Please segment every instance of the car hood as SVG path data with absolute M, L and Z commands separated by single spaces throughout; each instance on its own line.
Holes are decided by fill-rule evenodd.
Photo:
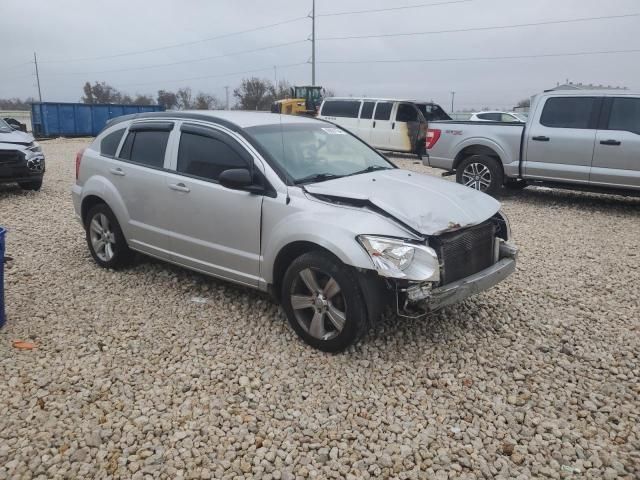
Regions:
M 20 145 L 27 146 L 34 141 L 33 135 L 19 131 L 15 130 L 7 133 L 0 131 L 0 144 L 16 144 Z
M 420 233 L 426 235 L 436 235 L 440 233 L 482 223 L 499 211 L 500 203 L 488 195 L 458 184 L 431 176 L 400 169 L 393 169 L 345 177 L 305 186 L 305 190 L 312 195 L 323 197 L 327 200 L 347 204 L 362 205 L 367 203 L 391 216 Z

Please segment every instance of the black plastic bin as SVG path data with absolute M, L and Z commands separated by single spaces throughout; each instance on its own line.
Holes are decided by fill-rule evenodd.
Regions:
M 4 325 L 5 321 L 4 296 L 4 265 L 5 243 L 5 238 L 6 230 L 0 226 L 0 328 Z

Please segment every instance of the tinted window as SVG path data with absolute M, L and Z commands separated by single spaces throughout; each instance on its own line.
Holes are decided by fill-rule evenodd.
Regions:
M 614 98 L 611 109 L 608 130 L 617 130 L 628 131 L 640 134 L 640 99 L 634 98 Z
M 170 131 L 160 131 L 146 130 L 144 131 L 138 131 L 130 132 L 123 146 L 120 157 L 141 164 L 152 167 L 163 168 L 166 148 Z
M 484 120 L 493 121 L 501 121 L 501 114 L 497 113 L 485 113 L 483 114 L 479 114 L 478 113 L 477 118 Z
M 368 101 L 363 103 L 362 109 L 361 111 L 360 118 L 365 119 L 371 119 L 373 115 L 374 105 L 375 107 L 375 102 L 368 102 Z
M 393 104 L 390 102 L 378 102 L 376 107 L 374 119 L 379 120 L 389 120 L 390 118 L 392 108 Z
M 413 122 L 418 121 L 418 112 L 416 108 L 412 105 L 408 104 L 400 104 L 396 116 L 396 121 L 401 122 Z
M 212 180 L 217 180 L 221 172 L 228 169 L 239 168 L 248 168 L 247 162 L 227 144 L 220 140 L 213 138 L 195 134 L 183 132 L 181 136 L 178 155 L 177 170 L 178 172 L 196 176 Z
M 100 145 L 100 154 L 113 157 L 116 154 L 117 148 L 124 133 L 125 129 L 124 128 L 115 131 L 107 135 L 101 140 Z
M 595 98 L 591 97 L 560 97 L 556 98 L 551 98 L 546 101 L 541 117 L 540 122 L 544 126 L 556 128 L 568 128 L 585 129 L 589 128 L 590 121 L 595 102 Z
M 360 107 L 360 101 L 348 101 L 336 100 L 334 101 L 325 101 L 323 105 L 321 115 L 338 117 L 357 118 Z
M 501 121 L 506 122 L 520 122 L 520 120 L 510 114 L 502 114 L 501 117 Z

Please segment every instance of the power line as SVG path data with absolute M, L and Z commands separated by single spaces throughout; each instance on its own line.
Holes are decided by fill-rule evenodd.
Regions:
M 334 40 L 367 39 L 372 38 L 394 37 L 454 33 L 493 30 L 549 25 L 575 23 L 600 20 L 636 17 L 640 16 L 640 13 L 632 13 L 630 14 L 616 15 L 570 19 L 559 20 L 507 25 L 483 27 L 475 27 L 459 29 L 425 31 L 419 32 L 384 34 L 356 35 L 350 36 L 328 37 L 323 37 L 316 39 L 321 41 Z
M 76 62 L 105 59 L 136 55 L 164 50 L 203 43 L 215 40 L 257 31 L 296 22 L 308 18 L 307 16 L 302 16 L 279 22 L 265 25 L 246 30 L 238 31 L 193 41 L 185 42 L 148 49 L 127 52 L 123 52 L 118 54 L 70 59 L 40 61 L 40 63 L 63 63 Z
M 601 55 L 610 54 L 636 53 L 640 53 L 640 49 L 632 49 L 628 50 L 615 50 L 603 51 L 581 52 L 556 53 L 548 54 L 517 55 L 513 56 L 474 57 L 443 58 L 435 59 L 409 59 L 387 60 L 355 60 L 333 61 L 321 61 L 316 63 L 327 64 L 360 64 L 383 63 L 418 63 L 468 61 L 499 60 L 539 58 L 574 56 Z
M 161 80 L 157 80 L 150 82 L 146 82 L 131 84 L 120 85 L 120 87 L 126 87 L 139 86 L 162 83 L 174 83 L 213 78 L 219 78 L 250 73 L 254 73 L 263 71 L 272 70 L 273 66 L 263 68 L 236 72 L 231 72 L 223 74 L 209 75 L 194 77 L 179 79 Z M 310 62 L 306 61 L 305 62 L 293 63 L 291 64 L 277 65 L 278 68 L 289 68 L 308 64 Z
M 298 41 L 288 42 L 270 46 L 218 55 L 174 62 L 159 64 L 146 65 L 144 66 L 105 70 L 89 72 L 47 72 L 47 75 L 91 75 L 116 72 L 122 72 L 155 68 L 193 63 L 204 61 L 256 52 L 298 44 L 309 42 L 305 39 Z
M 352 15 L 361 14 L 376 13 L 400 10 L 431 7 L 443 5 L 466 3 L 472 2 L 476 0 L 450 0 L 434 3 L 427 3 L 404 6 L 384 8 L 380 9 L 372 9 L 340 12 L 320 14 L 315 15 L 318 17 L 339 16 L 346 15 Z

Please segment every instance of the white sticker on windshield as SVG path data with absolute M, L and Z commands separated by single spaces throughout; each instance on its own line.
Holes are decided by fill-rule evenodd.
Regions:
M 344 135 L 347 133 L 346 132 L 340 129 L 336 128 L 328 127 L 330 128 L 322 128 L 325 132 L 331 135 Z

